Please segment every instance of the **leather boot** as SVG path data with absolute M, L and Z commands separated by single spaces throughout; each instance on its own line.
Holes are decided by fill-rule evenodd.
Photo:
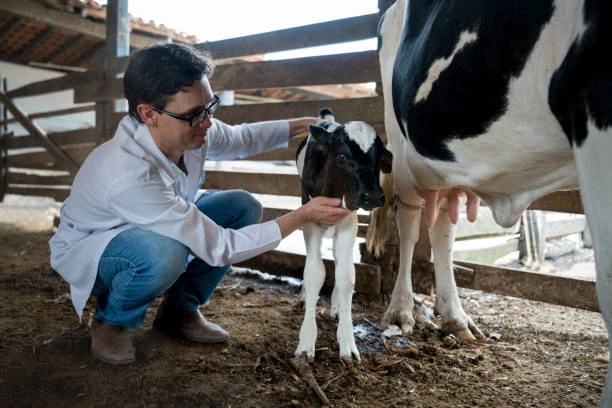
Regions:
M 180 335 L 194 342 L 213 344 L 227 342 L 230 338 L 229 333 L 219 326 L 206 320 L 199 310 L 191 311 L 184 311 L 172 305 L 165 299 L 160 305 L 155 319 L 153 324 L 156 329 L 168 332 L 174 335 Z
M 132 363 L 136 361 L 135 352 L 135 348 L 129 335 L 126 327 L 119 326 L 105 323 L 95 318 L 92 324 L 91 331 L 91 352 L 92 356 L 99 360 L 112 365 L 123 365 Z
M 206 320 L 199 310 L 193 311 L 184 311 L 180 328 L 183 336 L 190 340 L 195 342 L 215 344 L 216 343 L 226 343 L 230 338 L 229 333 L 218 325 Z

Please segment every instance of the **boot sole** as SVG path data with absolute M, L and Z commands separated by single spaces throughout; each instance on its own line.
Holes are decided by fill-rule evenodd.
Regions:
M 229 335 L 227 338 L 211 339 L 207 339 L 197 338 L 187 335 L 185 332 L 181 331 L 181 335 L 185 338 L 191 341 L 204 344 L 220 344 L 228 342 L 231 338 Z
M 119 366 L 120 365 L 127 365 L 135 362 L 136 361 L 136 357 L 135 356 L 132 358 L 124 360 L 111 360 L 92 350 L 90 350 L 92 356 L 98 360 L 103 362 L 107 364 Z

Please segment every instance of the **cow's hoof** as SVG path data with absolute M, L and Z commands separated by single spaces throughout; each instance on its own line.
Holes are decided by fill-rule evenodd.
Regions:
M 447 321 L 443 323 L 442 329 L 443 333 L 452 334 L 461 341 L 466 342 L 473 342 L 479 340 L 483 340 L 487 338 L 483 333 L 473 321 L 469 316 L 464 319 L 458 319 L 451 321 Z
M 396 324 L 401 330 L 404 336 L 408 336 L 413 332 L 415 324 L 415 320 L 411 311 L 403 310 L 394 310 L 390 309 L 385 313 L 381 322 L 381 328 L 384 330 L 388 329 L 390 325 Z
M 342 362 L 346 365 L 350 366 L 354 365 L 358 365 L 362 362 L 359 355 L 350 355 L 348 356 L 341 356 L 340 358 Z
M 314 350 L 311 354 L 305 350 L 301 351 L 296 350 L 295 355 L 295 359 L 310 363 L 314 362 L 315 355 L 314 354 Z

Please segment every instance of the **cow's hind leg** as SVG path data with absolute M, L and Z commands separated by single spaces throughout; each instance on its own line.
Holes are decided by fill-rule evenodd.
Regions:
M 436 280 L 436 310 L 442 319 L 442 332 L 452 334 L 463 340 L 472 340 L 485 337 L 481 331 L 464 311 L 460 302 L 454 277 L 452 249 L 458 225 L 452 223 L 446 213 L 439 215 L 429 232 L 432 249 Z M 447 210 L 444 206 L 441 211 L 446 212 Z M 445 200 L 443 206 L 447 204 Z
M 339 357 L 347 362 L 351 362 L 351 356 L 355 357 L 357 361 L 360 361 L 360 355 L 355 343 L 351 310 L 353 293 L 355 281 L 355 268 L 353 260 L 353 249 L 357 231 L 357 215 L 354 211 L 336 226 L 336 235 L 334 241 L 335 275 L 335 282 L 332 297 L 331 313 L 338 316 L 337 339 L 339 346 Z
M 309 360 L 314 360 L 315 352 L 315 345 L 317 336 L 316 313 L 316 307 L 320 290 L 324 282 L 325 274 L 325 270 L 321 254 L 321 242 L 323 233 L 323 229 L 318 224 L 310 223 L 303 227 L 304 236 L 306 247 L 306 258 L 302 291 L 305 308 L 304 319 L 300 330 L 298 347 L 295 352 L 296 356 L 306 357 Z

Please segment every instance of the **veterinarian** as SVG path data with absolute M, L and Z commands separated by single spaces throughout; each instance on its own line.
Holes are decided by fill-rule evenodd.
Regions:
M 190 340 L 202 343 L 223 343 L 231 337 L 226 330 L 204 318 L 198 308 L 207 302 L 232 263 L 239 262 L 275 248 L 284 237 L 311 221 L 334 225 L 349 213 L 337 199 L 320 197 L 275 220 L 261 223 L 262 205 L 245 190 L 199 191 L 205 177 L 204 160 L 232 160 L 287 146 L 289 138 L 307 133 L 309 124 L 318 122 L 316 118 L 269 121 L 231 126 L 212 117 L 219 105 L 219 98 L 213 93 L 209 79 L 215 66 L 210 57 L 187 45 L 164 43 L 141 49 L 131 56 L 123 78 L 124 92 L 129 104 L 129 115 L 122 119 L 113 138 L 92 151 L 76 174 L 69 197 L 62 204 L 59 227 L 50 241 L 51 265 L 70 285 L 73 304 L 80 318 L 90 294 L 96 296 L 96 312 L 91 331 L 91 352 L 94 357 L 108 364 L 127 364 L 135 361 L 135 348 L 127 330 L 142 325 L 147 310 L 160 293 L 166 293 L 154 321 L 154 327 L 181 335 Z

